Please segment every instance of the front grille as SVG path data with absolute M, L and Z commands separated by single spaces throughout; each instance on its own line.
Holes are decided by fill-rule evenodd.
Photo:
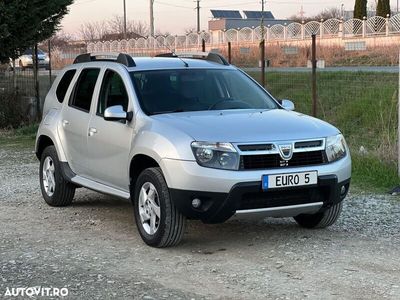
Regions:
M 240 167 L 241 170 L 247 170 L 268 169 L 273 168 L 294 167 L 307 166 L 318 165 L 326 163 L 325 152 L 322 150 L 318 151 L 303 152 L 293 153 L 292 159 L 288 161 L 284 161 L 279 154 L 252 155 L 245 155 L 241 156 Z
M 322 140 L 318 140 L 316 141 L 312 141 L 296 142 L 295 144 L 295 148 L 298 149 L 310 148 L 321 147 L 323 143 Z
M 264 208 L 272 208 L 276 207 L 285 206 L 298 205 L 325 201 L 329 194 L 329 189 L 315 187 L 315 188 L 300 189 L 288 190 L 282 190 L 262 192 L 263 191 L 257 192 L 245 193 L 242 195 L 240 200 L 237 204 L 237 210 L 257 209 Z
M 255 144 L 253 145 L 239 145 L 238 147 L 241 151 L 245 152 L 252 151 L 269 151 L 275 148 L 273 144 Z

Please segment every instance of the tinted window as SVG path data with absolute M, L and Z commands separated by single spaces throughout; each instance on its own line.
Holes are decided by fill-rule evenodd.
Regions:
M 97 114 L 102 115 L 104 114 L 105 109 L 112 106 L 121 105 L 126 112 L 128 108 L 128 95 L 125 86 L 121 77 L 113 71 L 110 70 L 106 71 L 102 85 L 97 111 Z
M 142 109 L 149 114 L 169 113 L 174 112 L 194 111 L 217 110 L 246 109 L 274 109 L 278 107 L 273 99 L 259 86 L 242 72 L 235 70 L 211 69 L 184 69 L 180 70 L 164 70 L 137 72 L 131 73 L 132 80 L 136 88 Z
M 76 108 L 89 112 L 94 91 L 97 80 L 100 70 L 101 69 L 84 69 L 80 75 L 77 83 L 74 90 L 73 96 L 71 100 L 70 105 Z
M 63 102 L 69 86 L 76 72 L 76 70 L 70 70 L 66 72 L 60 81 L 56 91 L 56 95 L 59 102 L 61 103 Z

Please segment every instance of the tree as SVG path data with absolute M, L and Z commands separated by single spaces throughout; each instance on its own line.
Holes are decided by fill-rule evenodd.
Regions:
M 87 42 L 92 42 L 104 40 L 115 39 L 124 39 L 124 21 L 123 17 L 116 15 L 112 19 L 96 22 L 88 22 L 81 25 L 79 32 L 80 37 Z M 146 36 L 148 33 L 148 28 L 146 24 L 140 21 L 128 20 L 127 23 L 127 38 L 137 38 L 141 36 Z
M 377 8 L 376 13 L 377 16 L 380 16 L 386 18 L 388 14 L 389 16 L 391 13 L 390 4 L 390 0 L 378 0 Z
M 314 21 L 318 21 L 318 23 L 321 19 L 325 20 L 332 19 L 334 18 L 339 19 L 342 17 L 342 13 L 340 9 L 336 7 L 331 7 L 325 9 L 321 11 L 317 14 L 313 16 L 304 18 L 295 15 L 289 18 L 290 20 L 301 23 L 302 21 L 307 22 Z
M 358 19 L 362 19 L 365 17 L 367 17 L 367 0 L 356 0 L 355 4 L 354 13 L 354 18 Z
M 19 53 L 36 44 L 51 37 L 59 28 L 60 23 L 64 15 L 68 13 L 68 5 L 72 4 L 73 0 L 2 0 L 0 3 L 0 62 L 6 62 L 11 58 L 17 58 Z

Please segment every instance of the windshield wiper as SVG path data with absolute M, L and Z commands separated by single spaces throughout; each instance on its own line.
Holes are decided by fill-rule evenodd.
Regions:
M 153 112 L 149 114 L 151 115 L 156 115 L 165 114 L 174 113 L 185 112 L 185 110 L 181 109 L 175 109 L 177 110 L 167 111 Z

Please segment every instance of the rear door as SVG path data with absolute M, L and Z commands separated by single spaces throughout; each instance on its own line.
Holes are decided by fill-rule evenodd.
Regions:
M 120 121 L 108 121 L 104 120 L 104 110 L 112 106 L 121 105 L 126 112 L 133 110 L 133 104 L 131 82 L 123 78 L 122 71 L 118 71 L 117 68 L 110 67 L 106 69 L 103 77 L 97 104 L 94 111 L 89 125 L 88 150 L 89 151 L 90 179 L 94 180 L 112 187 L 126 191 L 129 191 L 129 173 L 128 175 L 129 164 L 128 160 L 132 141 L 134 135 L 133 122 L 129 123 Z
M 61 124 L 59 126 L 59 133 L 64 150 L 71 168 L 77 175 L 84 176 L 88 174 L 87 150 L 88 127 L 90 119 L 90 111 L 94 92 L 96 88 L 100 70 L 100 68 L 83 68 L 77 80 L 68 102 L 63 107 L 61 120 Z

